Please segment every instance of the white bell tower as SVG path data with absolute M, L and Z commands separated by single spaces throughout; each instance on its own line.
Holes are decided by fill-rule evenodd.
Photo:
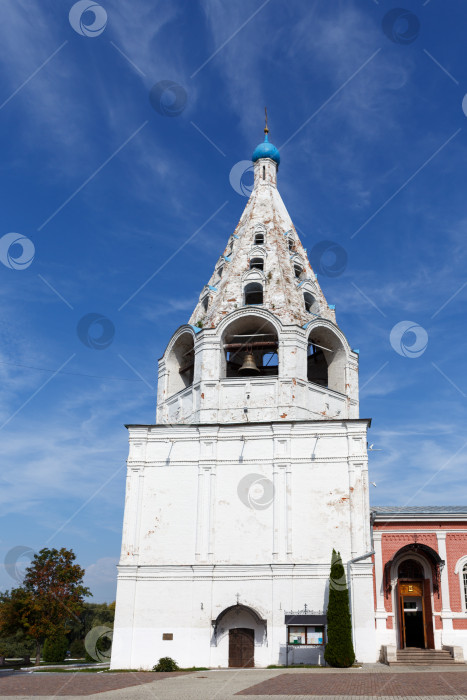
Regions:
M 127 487 L 112 658 L 112 668 L 150 668 L 163 656 L 172 656 L 181 666 L 226 667 L 285 663 L 292 618 L 296 629 L 319 630 L 325 619 L 332 548 L 339 550 L 350 574 L 351 608 L 357 660 L 376 661 L 368 486 L 367 420 L 359 418 L 358 389 L 358 357 L 337 325 L 334 307 L 329 306 L 276 186 L 280 152 L 269 142 L 267 125 L 264 140 L 254 151 L 254 187 L 241 218 L 201 295 L 189 322 L 174 333 L 159 364 L 156 425 L 130 425 Z M 300 649 L 304 662 L 315 663 L 316 649 L 305 642 Z

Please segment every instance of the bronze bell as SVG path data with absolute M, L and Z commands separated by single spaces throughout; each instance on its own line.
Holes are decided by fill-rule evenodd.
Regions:
M 242 374 L 246 376 L 250 376 L 259 373 L 260 371 L 256 365 L 253 354 L 250 350 L 245 353 L 243 364 L 238 371 Z

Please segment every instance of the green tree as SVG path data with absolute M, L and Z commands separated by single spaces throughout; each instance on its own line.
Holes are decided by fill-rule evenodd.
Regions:
M 91 630 L 96 628 L 112 630 L 115 616 L 115 601 L 109 604 L 105 603 L 89 603 L 87 602 L 83 604 L 83 608 L 78 620 L 71 621 L 70 625 L 70 629 L 68 637 L 70 641 L 70 651 L 73 657 L 85 656 L 86 660 L 90 662 L 101 660 L 101 656 L 108 656 L 111 645 L 110 635 L 106 634 L 100 637 L 98 633 L 93 635 L 92 639 L 88 639 L 88 649 L 92 650 L 92 656 L 84 649 L 84 643 Z
M 113 627 L 115 612 L 115 602 L 109 604 L 105 603 L 95 603 L 85 602 L 78 619 L 73 619 L 70 624 L 70 629 L 69 638 L 73 640 L 76 639 L 83 639 L 92 628 L 98 626 L 104 626 Z
M 333 549 L 329 585 L 329 599 L 327 612 L 328 636 L 324 657 L 327 663 L 334 667 L 349 667 L 355 662 L 355 656 L 352 639 L 352 633 L 351 618 L 349 608 L 349 594 L 346 581 L 345 573 L 340 554 Z
M 23 659 L 25 663 L 30 663 L 30 656 L 34 653 L 35 647 L 35 643 L 33 639 L 20 630 L 18 630 L 15 634 L 3 635 L 0 636 L 0 665 L 4 664 L 6 658 L 18 658 Z
M 70 655 L 72 659 L 80 659 L 84 658 L 85 654 L 85 649 L 83 640 L 79 639 L 74 639 L 70 644 Z
M 4 643 L 4 654 L 0 652 L 0 656 L 11 656 L 11 651 L 7 646 L 18 632 L 23 635 L 27 635 L 27 629 L 23 620 L 23 616 L 26 606 L 31 603 L 30 597 L 23 588 L 17 588 L 7 592 L 0 593 L 0 636 L 2 640 L 10 640 Z
M 26 571 L 23 586 L 0 596 L 0 632 L 15 632 L 19 629 L 25 632 L 36 641 L 36 666 L 40 663 L 41 648 L 46 638 L 56 638 L 67 633 L 72 620 L 78 620 L 83 607 L 84 597 L 91 595 L 90 591 L 83 584 L 84 569 L 74 563 L 76 558 L 73 552 L 64 548 L 59 550 L 45 548 L 35 555 Z
M 68 639 L 63 635 L 52 638 L 46 638 L 43 649 L 43 657 L 44 661 L 62 663 L 65 659 L 68 646 Z

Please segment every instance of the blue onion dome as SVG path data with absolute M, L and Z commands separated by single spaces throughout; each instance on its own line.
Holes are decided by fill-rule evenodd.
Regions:
M 264 142 L 260 143 L 255 149 L 253 153 L 252 158 L 254 164 L 258 159 L 263 158 L 269 158 L 276 162 L 278 166 L 280 163 L 280 154 L 277 148 L 273 144 L 269 143 L 267 130 L 265 128 L 265 135 Z

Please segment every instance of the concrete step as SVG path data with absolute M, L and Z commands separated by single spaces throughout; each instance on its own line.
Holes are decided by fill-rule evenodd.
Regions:
M 424 654 L 411 653 L 405 654 L 399 653 L 396 655 L 400 658 L 419 658 L 421 659 L 431 657 L 437 657 L 441 658 L 444 657 L 449 658 L 453 658 L 449 652 L 445 653 L 442 652 L 438 653 L 428 652 Z
M 435 649 L 425 648 L 411 647 L 407 647 L 403 649 L 399 649 L 397 653 L 402 654 L 414 653 L 423 654 L 431 653 L 442 654 L 449 654 L 450 652 L 446 649 Z
M 420 661 L 420 662 L 436 660 L 441 661 L 448 661 L 448 662 L 453 660 L 451 656 L 430 656 L 432 655 L 424 657 L 414 656 L 397 656 L 397 661 Z
M 448 649 L 435 649 L 431 648 L 411 647 L 406 647 L 403 649 L 398 649 L 398 653 L 422 653 L 422 654 L 430 652 L 437 653 L 449 653 Z
M 456 662 L 453 658 L 449 661 L 440 661 L 436 660 L 424 661 L 404 661 L 390 662 L 389 665 L 392 666 L 438 666 L 448 666 L 450 667 L 454 665 L 458 666 L 458 665 L 463 663 L 461 662 Z
M 392 666 L 402 666 L 406 665 L 415 666 L 436 666 L 434 665 L 451 666 L 454 664 L 458 665 L 460 661 L 456 661 L 448 650 L 423 649 L 413 648 L 402 649 L 397 651 L 397 661 L 389 663 Z
M 424 654 L 418 654 L 414 652 L 406 653 L 397 653 L 398 658 L 424 658 L 435 657 L 440 658 L 444 657 L 449 658 L 453 658 L 449 652 L 438 652 L 440 653 L 432 652 L 428 652 Z

